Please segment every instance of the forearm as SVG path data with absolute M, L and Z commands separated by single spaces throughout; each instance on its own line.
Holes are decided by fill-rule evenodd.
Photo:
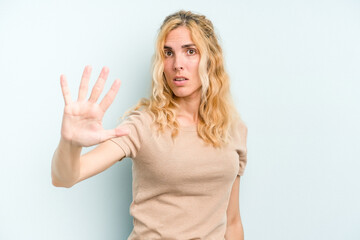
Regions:
M 61 139 L 59 145 L 54 154 L 52 161 L 51 172 L 53 185 L 59 187 L 70 187 L 75 184 L 80 174 L 80 158 L 82 147 L 72 145 L 70 142 L 63 139 Z
M 227 226 L 225 237 L 226 240 L 244 240 L 244 234 L 243 227 L 241 221 L 240 222 L 234 223 L 230 225 Z

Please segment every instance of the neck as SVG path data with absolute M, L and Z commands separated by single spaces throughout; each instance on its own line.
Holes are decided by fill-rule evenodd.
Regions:
M 183 126 L 195 125 L 198 121 L 198 115 L 200 103 L 200 97 L 195 97 L 197 98 L 175 98 L 176 101 L 179 106 L 179 107 L 177 111 L 177 121 L 178 119 L 180 125 Z

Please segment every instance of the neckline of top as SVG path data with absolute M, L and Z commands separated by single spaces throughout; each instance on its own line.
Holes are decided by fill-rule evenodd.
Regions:
M 181 131 L 192 132 L 197 131 L 197 125 L 190 125 L 188 126 L 179 126 L 179 128 Z

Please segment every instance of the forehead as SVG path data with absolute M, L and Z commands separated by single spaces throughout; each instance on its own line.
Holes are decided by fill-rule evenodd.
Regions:
M 169 46 L 174 45 L 180 44 L 180 45 L 193 43 L 190 30 L 186 27 L 185 26 L 181 26 L 169 32 L 165 40 L 165 45 Z

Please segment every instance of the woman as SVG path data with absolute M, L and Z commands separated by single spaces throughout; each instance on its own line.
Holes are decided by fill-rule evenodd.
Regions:
M 212 23 L 203 16 L 188 12 L 180 11 L 167 17 L 161 26 L 157 41 L 153 67 L 152 94 L 149 100 L 143 99 L 121 125 L 112 130 L 103 130 L 101 122 L 105 112 L 112 102 L 120 86 L 120 81 L 116 80 L 100 104 L 96 103 L 102 90 L 109 71 L 104 67 L 91 93 L 90 99 L 85 101 L 91 69 L 89 65 L 85 68 L 80 85 L 78 99 L 75 103 L 71 100 L 65 76 L 61 75 L 61 84 L 65 102 L 65 106 L 60 143 L 54 155 L 52 165 L 52 179 L 55 186 L 69 187 L 104 170 L 125 157 L 131 157 L 133 161 L 133 201 L 129 210 L 134 219 L 134 228 L 128 239 L 243 239 L 243 230 L 239 210 L 239 182 L 246 165 L 246 142 L 247 128 L 238 116 L 230 98 L 229 80 L 224 68 L 222 51 L 215 36 Z M 100 144 L 94 149 L 80 157 L 82 147 L 95 145 Z

